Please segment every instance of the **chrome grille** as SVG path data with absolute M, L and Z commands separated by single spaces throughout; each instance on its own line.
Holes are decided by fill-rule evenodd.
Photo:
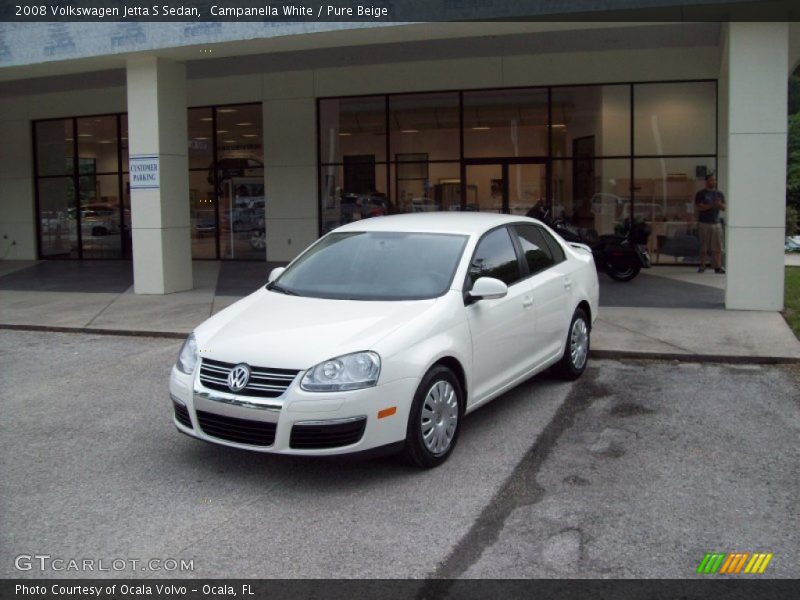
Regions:
M 250 366 L 250 378 L 245 388 L 235 393 L 239 395 L 272 398 L 282 395 L 296 377 L 299 371 L 295 370 L 277 369 Z M 227 384 L 228 373 L 239 363 L 230 363 L 204 358 L 201 363 L 199 379 L 202 385 L 207 388 L 224 392 L 232 393 Z

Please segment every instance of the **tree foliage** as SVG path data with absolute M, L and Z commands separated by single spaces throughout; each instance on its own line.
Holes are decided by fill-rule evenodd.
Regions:
M 787 234 L 791 235 L 790 230 L 797 227 L 797 215 L 800 211 L 800 67 L 790 76 L 788 88 L 788 110 L 789 114 L 787 148 L 787 190 L 786 194 L 787 210 Z M 795 227 L 790 227 L 793 220 Z

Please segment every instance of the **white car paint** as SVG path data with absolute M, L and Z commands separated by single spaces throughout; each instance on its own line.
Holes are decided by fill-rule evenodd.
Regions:
M 378 217 L 345 225 L 334 232 L 400 232 L 461 234 L 468 238 L 449 288 L 439 297 L 421 300 L 386 301 L 340 300 L 285 295 L 264 287 L 203 322 L 194 332 L 200 358 L 259 367 L 296 370 L 300 372 L 279 398 L 264 399 L 205 389 L 199 378 L 199 363 L 189 375 L 174 367 L 169 381 L 172 400 L 186 407 L 193 427 L 185 427 L 177 418 L 174 423 L 180 431 L 203 440 L 256 451 L 303 455 L 327 455 L 357 452 L 404 441 L 414 393 L 428 370 L 440 360 L 457 361 L 463 371 L 467 413 L 557 362 L 564 353 L 571 318 L 579 303 L 588 305 L 592 323 L 598 312 L 598 280 L 590 251 L 568 245 L 554 235 L 567 260 L 512 284 L 504 297 L 465 304 L 468 271 L 477 243 L 488 230 L 513 224 L 543 224 L 532 219 L 513 215 L 441 212 Z M 376 386 L 344 392 L 309 392 L 299 386 L 306 370 L 333 357 L 369 350 L 381 356 L 381 370 Z M 289 446 L 293 424 L 303 421 L 327 421 L 366 416 L 366 427 L 362 439 L 347 446 L 319 449 L 300 449 Z M 197 409 L 217 415 L 277 424 L 274 443 L 268 446 L 244 444 L 209 435 L 198 424 Z M 397 412 L 388 418 L 377 418 L 378 412 L 395 406 Z

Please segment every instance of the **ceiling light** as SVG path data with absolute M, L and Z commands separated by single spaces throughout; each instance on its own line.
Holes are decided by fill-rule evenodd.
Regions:
M 93 134 L 84 133 L 80 133 L 79 132 L 78 137 L 83 138 L 88 138 L 93 137 Z
M 223 140 L 223 143 L 236 143 L 236 141 L 235 139 L 232 139 L 228 140 Z
M 195 137 L 194 139 L 200 141 L 209 139 L 206 137 L 202 137 L 203 136 L 199 137 Z
M 219 113 L 233 113 L 237 112 L 237 109 L 233 108 L 218 108 L 217 111 Z
M 403 129 L 405 130 L 400 130 L 401 133 L 417 133 L 420 131 L 417 129 Z
M 203 117 L 198 120 L 205 122 L 209 122 L 213 120 L 213 118 L 211 117 Z
M 339 132 L 339 134 L 338 135 L 342 137 L 351 136 L 352 136 L 352 133 L 348 132 Z
M 220 134 L 228 133 L 228 130 L 217 130 L 217 133 Z
M 97 143 L 102 144 L 111 144 L 114 142 L 110 140 L 101 140 Z
M 240 123 L 236 123 L 237 126 L 250 126 L 254 124 L 250 122 L 242 122 Z
M 471 128 L 473 129 L 471 130 L 478 131 L 483 131 L 492 129 L 488 126 L 476 126 Z
M 243 134 L 242 137 L 249 138 L 255 138 L 259 136 L 256 134 Z
M 566 124 L 553 124 L 552 127 L 555 128 L 565 128 L 566 126 Z

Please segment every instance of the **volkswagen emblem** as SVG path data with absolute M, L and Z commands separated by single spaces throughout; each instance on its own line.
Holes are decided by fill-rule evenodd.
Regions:
M 249 380 L 250 374 L 250 367 L 246 364 L 242 363 L 235 366 L 229 373 L 227 380 L 229 389 L 233 392 L 238 392 L 245 388 Z

